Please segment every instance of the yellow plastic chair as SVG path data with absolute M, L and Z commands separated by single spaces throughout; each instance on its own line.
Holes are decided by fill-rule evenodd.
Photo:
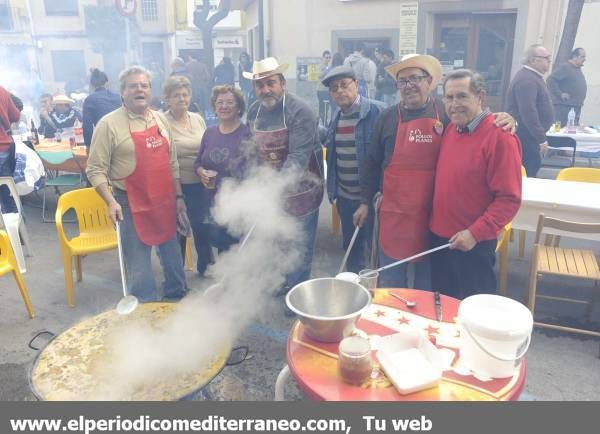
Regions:
M 30 318 L 34 318 L 34 313 L 28 292 L 19 270 L 12 246 L 7 233 L 3 230 L 0 230 L 0 276 L 10 272 L 12 272 L 20 291 Z
M 341 228 L 341 222 L 338 211 L 335 203 L 333 203 L 331 207 L 332 210 L 331 215 L 331 220 L 332 232 L 336 235 L 340 234 Z M 326 163 L 327 148 L 323 146 L 323 159 Z
M 94 188 L 85 188 L 66 192 L 59 197 L 55 216 L 58 235 L 62 255 L 66 288 L 67 301 L 70 306 L 74 306 L 73 274 L 72 269 L 74 259 L 78 283 L 82 280 L 82 256 L 94 253 L 111 250 L 117 248 L 117 236 L 106 204 Z M 70 208 L 76 212 L 79 234 L 69 239 L 65 233 L 63 225 L 63 216 Z
M 509 242 L 511 231 L 511 223 L 507 223 L 503 228 L 498 239 L 496 251 L 499 255 L 499 293 L 504 296 L 507 296 L 508 270 L 509 248 Z
M 593 183 L 600 183 L 600 169 L 592 168 L 574 167 L 576 168 L 567 168 L 563 169 L 559 172 L 557 176 L 557 180 L 569 181 L 573 181 Z

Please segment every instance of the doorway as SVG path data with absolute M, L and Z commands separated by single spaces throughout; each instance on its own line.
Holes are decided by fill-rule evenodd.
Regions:
M 435 20 L 434 53 L 442 64 L 445 74 L 454 69 L 469 68 L 476 70 L 482 74 L 486 81 L 487 87 L 487 100 L 490 110 L 499 111 L 503 108 L 505 95 L 510 79 L 514 41 L 516 14 L 512 13 L 501 13 L 485 14 L 476 13 L 468 14 L 437 15 Z

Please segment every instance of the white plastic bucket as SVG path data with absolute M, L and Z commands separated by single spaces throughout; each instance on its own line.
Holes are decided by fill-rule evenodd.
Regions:
M 460 327 L 460 341 L 459 350 L 462 364 L 475 373 L 494 378 L 512 377 L 518 370 L 530 343 L 533 324 L 533 319 L 530 311 L 522 304 L 509 298 L 490 294 L 478 294 L 466 298 L 461 302 L 458 313 L 458 319 Z

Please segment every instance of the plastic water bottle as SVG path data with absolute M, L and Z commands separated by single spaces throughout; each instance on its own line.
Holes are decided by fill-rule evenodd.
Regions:
M 84 139 L 83 132 L 82 123 L 77 119 L 74 124 L 74 129 L 75 141 L 77 145 L 82 144 L 84 143 Z
M 576 133 L 575 116 L 575 111 L 573 107 L 569 110 L 567 121 L 567 133 Z

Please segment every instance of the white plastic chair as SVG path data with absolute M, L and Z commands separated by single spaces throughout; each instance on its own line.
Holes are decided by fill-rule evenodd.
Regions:
M 0 185 L 6 185 L 17 206 L 18 213 L 8 213 L 0 212 L 0 229 L 4 228 L 8 234 L 21 273 L 26 272 L 26 266 L 23 252 L 28 257 L 32 256 L 31 251 L 29 238 L 23 215 L 22 206 L 14 181 L 12 177 L 0 177 Z M 21 245 L 21 240 L 23 243 L 23 249 Z

